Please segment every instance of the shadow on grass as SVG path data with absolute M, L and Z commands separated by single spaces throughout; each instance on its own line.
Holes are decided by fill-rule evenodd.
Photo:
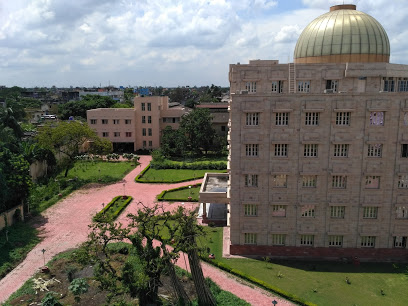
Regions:
M 408 263 L 369 263 L 365 262 L 358 264 L 354 264 L 351 259 L 342 261 L 313 261 L 301 260 L 297 259 L 289 260 L 269 259 L 269 263 L 284 266 L 291 268 L 296 269 L 312 272 L 325 272 L 348 273 L 401 273 L 407 271 L 408 267 Z M 265 261 L 265 258 L 255 258 L 261 261 Z

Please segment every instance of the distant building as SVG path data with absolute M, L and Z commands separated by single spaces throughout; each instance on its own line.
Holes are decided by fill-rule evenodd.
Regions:
M 196 105 L 196 108 L 208 109 L 211 114 L 212 118 L 212 125 L 213 127 L 216 131 L 218 135 L 222 136 L 226 136 L 228 132 L 228 123 L 229 119 L 228 108 L 228 103 L 204 103 L 206 104 L 202 104 Z
M 109 139 L 114 145 L 125 144 L 132 147 L 134 151 L 142 149 L 159 149 L 162 132 L 166 126 L 170 126 L 174 129 L 178 128 L 182 116 L 190 110 L 177 104 L 170 107 L 167 96 L 147 96 L 145 97 L 134 97 L 134 108 L 100 108 L 87 111 L 87 121 L 90 127 L 96 131 L 98 136 Z
M 110 91 L 108 90 L 100 89 L 97 91 L 80 91 L 79 94 L 79 98 L 82 98 L 83 96 L 90 95 L 96 95 L 109 97 L 119 102 L 123 102 L 124 100 L 124 92 L 119 90 Z
M 306 27 L 296 45 L 294 63 L 282 64 L 273 60 L 255 60 L 245 64 L 231 64 L 229 74 L 231 95 L 230 108 L 229 157 L 230 185 L 227 193 L 229 197 L 230 253 L 242 255 L 261 255 L 283 258 L 339 259 L 344 257 L 379 261 L 408 260 L 407 240 L 408 236 L 408 65 L 389 64 L 390 47 L 386 32 L 374 18 L 356 10 L 356 5 L 339 5 L 331 8 L 329 12 L 317 18 Z

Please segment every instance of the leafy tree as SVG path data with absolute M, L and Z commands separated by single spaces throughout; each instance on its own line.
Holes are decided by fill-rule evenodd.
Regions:
M 125 106 L 126 104 L 127 106 L 132 108 L 134 106 L 133 99 L 135 95 L 134 96 L 134 92 L 133 88 L 125 88 L 124 93 Z
M 174 130 L 168 125 L 163 131 L 161 142 L 161 153 L 165 156 L 182 156 L 185 154 L 186 144 L 186 137 L 181 129 Z
M 180 128 L 181 130 L 187 138 L 186 144 L 190 151 L 194 152 L 198 154 L 202 154 L 202 151 L 205 151 L 206 155 L 211 146 L 216 133 L 214 129 L 211 124 L 211 115 L 208 109 L 194 109 L 193 111 L 186 115 L 182 117 L 180 124 Z
M 49 149 L 54 152 L 55 155 L 59 157 L 60 163 L 65 169 L 65 177 L 67 176 L 70 168 L 72 168 L 75 162 L 75 158 L 80 154 L 80 150 L 84 147 L 86 143 L 92 143 L 92 152 L 106 151 L 102 153 L 108 153 L 107 150 L 112 150 L 112 146 L 105 140 L 101 140 L 96 134 L 87 124 L 75 121 L 52 123 L 45 126 L 39 130 L 39 134 L 37 136 L 38 143 L 43 147 Z
M 87 95 L 82 97 L 82 100 L 78 101 L 71 101 L 66 103 L 59 106 L 59 112 L 61 119 L 67 120 L 70 116 L 77 117 L 86 118 L 86 111 L 91 109 L 100 108 L 110 108 L 117 102 L 111 98 L 106 96 L 92 95 Z

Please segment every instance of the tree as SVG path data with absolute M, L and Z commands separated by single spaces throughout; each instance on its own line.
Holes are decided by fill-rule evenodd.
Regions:
M 37 138 L 38 142 L 42 147 L 47 148 L 53 151 L 55 155 L 59 158 L 61 166 L 65 169 L 65 177 L 67 176 L 70 168 L 72 168 L 75 162 L 75 158 L 80 154 L 80 150 L 84 147 L 86 143 L 92 143 L 91 147 L 93 152 L 108 153 L 107 151 L 112 150 L 112 146 L 105 140 L 101 140 L 96 134 L 87 124 L 76 121 L 69 121 L 67 122 L 51 123 L 40 129 Z
M 186 142 L 186 137 L 181 129 L 174 130 L 168 125 L 163 131 L 161 142 L 161 151 L 164 156 L 182 156 L 185 154 Z
M 71 101 L 66 103 L 59 106 L 59 111 L 61 119 L 67 120 L 70 116 L 77 117 L 86 118 L 86 111 L 91 109 L 100 108 L 110 108 L 117 102 L 110 97 L 95 95 L 87 95 L 82 97 L 82 100 L 78 101 Z
M 214 138 L 216 134 L 214 129 L 211 124 L 212 117 L 208 109 L 194 109 L 193 111 L 186 115 L 182 117 L 180 124 L 180 128 L 181 130 L 187 138 L 187 146 L 189 150 L 201 155 L 204 150 L 206 154 L 211 147 Z

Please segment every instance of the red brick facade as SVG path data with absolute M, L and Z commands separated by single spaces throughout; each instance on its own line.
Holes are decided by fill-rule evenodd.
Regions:
M 408 249 L 364 248 L 347 248 L 299 247 L 273 246 L 238 245 L 230 245 L 230 254 L 233 255 L 267 256 L 274 258 L 305 259 L 334 260 L 339 260 L 343 258 L 352 259 L 356 257 L 362 261 L 388 262 L 395 261 L 408 261 Z

